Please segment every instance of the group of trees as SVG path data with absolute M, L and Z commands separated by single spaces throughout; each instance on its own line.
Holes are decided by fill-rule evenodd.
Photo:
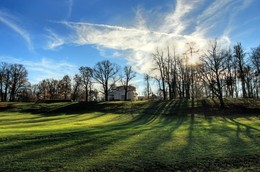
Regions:
M 37 84 L 31 85 L 27 80 L 27 71 L 23 65 L 19 64 L 13 64 L 1 63 L 0 70 L 0 89 L 1 101 L 27 101 L 50 100 L 60 100 L 89 101 L 93 101 L 98 99 L 99 92 L 103 93 L 104 97 L 104 100 L 108 101 L 109 91 L 111 88 L 115 88 L 116 83 L 121 83 L 125 90 L 125 100 L 127 100 L 127 95 L 128 87 L 130 82 L 135 76 L 135 72 L 133 71 L 131 66 L 125 66 L 122 72 L 120 66 L 107 60 L 103 60 L 105 61 L 98 62 L 93 68 L 85 66 L 79 67 L 79 73 L 74 76 L 73 80 L 66 74 L 61 80 L 53 79 L 44 79 Z M 94 84 L 100 84 L 103 88 L 102 90 L 98 90 L 94 88 Z
M 145 93 L 148 99 L 153 95 L 154 88 L 150 88 L 153 80 L 158 84 L 157 96 L 165 100 L 169 99 L 182 98 L 191 99 L 203 97 L 218 97 L 221 107 L 224 107 L 223 97 L 239 98 L 237 97 L 250 98 L 259 98 L 260 86 L 260 46 L 253 48 L 250 52 L 246 52 L 241 43 L 238 43 L 231 48 L 225 47 L 216 40 L 211 42 L 206 50 L 199 50 L 194 43 L 188 43 L 186 50 L 183 54 L 178 54 L 175 48 L 168 46 L 165 48 L 157 48 L 151 57 L 154 63 L 149 74 L 144 74 L 145 85 Z M 122 85 L 125 90 L 125 100 L 127 100 L 127 95 L 129 83 L 136 75 L 131 66 L 125 66 L 122 71 L 120 66 L 107 60 L 96 63 L 93 68 L 85 66 L 79 67 L 79 73 L 72 78 L 66 75 L 60 80 L 52 79 L 45 79 L 34 85 L 30 84 L 27 79 L 28 72 L 22 64 L 10 64 L 2 62 L 0 65 L 0 95 L 1 101 L 26 101 L 49 100 L 67 100 L 82 101 L 97 100 L 99 92 L 103 93 L 105 102 L 108 100 L 109 90 L 115 87 L 116 83 Z M 102 85 L 102 89 L 98 91 L 94 84 Z
M 35 100 L 55 100 L 59 99 L 66 100 L 70 99 L 71 91 L 71 80 L 69 76 L 67 75 L 65 75 L 61 80 L 51 79 L 45 79 L 41 81 L 37 84 L 31 86 L 31 91 L 32 99 Z
M 20 64 L 10 64 L 2 62 L 3 63 L 0 63 L 0 96 L 1 101 L 9 101 L 7 100 L 13 101 L 21 99 L 23 96 L 24 98 L 24 94 L 27 94 L 27 89 L 29 84 L 27 80 L 27 77 L 28 73 L 24 66 Z
M 187 51 L 181 55 L 176 53 L 175 48 L 170 49 L 169 46 L 165 49 L 156 49 L 155 53 L 153 53 L 154 68 L 151 70 L 155 72 L 149 75 L 146 73 L 144 78 L 146 83 L 146 93 L 149 98 L 150 93 L 151 93 L 149 84 L 152 77 L 158 84 L 158 93 L 165 101 L 166 99 L 181 98 L 192 99 L 202 97 L 216 97 L 220 100 L 221 107 L 224 107 L 223 97 L 230 97 L 259 98 L 260 84 L 260 46 L 252 49 L 250 53 L 246 53 L 240 42 L 238 43 L 232 49 L 230 48 L 224 47 L 216 40 L 209 43 L 209 47 L 204 51 L 197 49 L 195 43 L 191 43 L 187 44 Z

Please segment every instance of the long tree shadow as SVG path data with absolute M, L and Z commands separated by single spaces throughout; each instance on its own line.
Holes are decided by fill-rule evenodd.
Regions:
M 36 114 L 40 114 L 44 116 L 54 116 L 62 114 L 69 115 L 78 114 L 82 114 L 94 112 L 104 112 L 106 113 L 111 112 L 121 114 L 125 113 L 125 106 L 124 106 L 127 102 L 108 103 L 90 102 L 80 102 L 76 103 L 58 104 L 54 104 L 54 106 L 50 106 L 49 104 L 44 104 L 44 103 L 26 108 L 20 110 L 20 112 Z
M 187 107 L 187 102 L 183 100 L 170 100 L 168 101 L 154 101 L 149 103 L 149 106 L 143 109 L 136 108 L 136 111 L 133 113 L 137 113 L 140 115 L 136 115 L 130 122 L 125 123 L 125 125 L 139 125 L 150 124 L 156 121 L 159 123 L 163 123 L 165 124 L 170 123 L 175 120 L 181 117 L 185 117 L 187 113 L 183 112 Z
M 186 99 L 184 106 L 188 108 L 183 111 L 183 112 L 187 119 L 188 120 L 189 120 L 187 139 L 187 143 L 185 147 L 181 150 L 179 155 L 181 158 L 182 156 L 184 160 L 185 159 L 187 154 L 190 154 L 192 151 L 193 144 L 194 138 L 193 133 L 195 121 L 194 106 L 195 103 L 193 99 L 190 107 L 189 104 L 187 100 Z M 188 113 L 190 117 L 188 119 Z
M 252 140 L 257 144 L 260 146 L 259 139 L 260 130 L 256 128 L 239 122 L 234 119 L 236 118 L 230 117 L 223 117 L 223 120 L 231 124 L 232 124 L 236 125 L 237 129 L 236 130 L 236 138 L 240 140 L 243 140 L 240 137 L 241 134 L 244 134 Z M 253 131 L 258 133 L 258 136 L 251 134 L 252 130 Z M 243 129 L 244 127 L 245 129 L 245 130 Z

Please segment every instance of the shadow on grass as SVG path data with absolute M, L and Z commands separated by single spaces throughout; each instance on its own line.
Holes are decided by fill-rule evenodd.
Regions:
M 158 101 L 150 102 L 145 106 L 138 104 L 133 104 L 130 110 L 126 103 L 76 103 L 56 108 L 42 109 L 25 108 L 23 112 L 39 114 L 48 117 L 62 114 L 71 115 L 79 115 L 94 112 L 102 112 L 101 115 L 109 113 L 125 114 L 126 113 L 139 114 L 134 116 L 132 120 L 122 123 L 112 124 L 108 124 L 104 126 L 97 126 L 86 128 L 80 128 L 79 131 L 70 131 L 58 133 L 50 133 L 21 137 L 17 137 L 0 139 L 1 146 L 0 157 L 0 171 L 10 171 L 7 165 L 3 166 L 3 164 L 8 164 L 13 167 L 11 171 L 51 171 L 55 169 L 58 171 L 69 171 L 73 168 L 80 162 L 80 166 L 88 166 L 89 169 L 83 171 L 91 170 L 96 171 L 110 171 L 114 169 L 117 171 L 146 171 L 150 170 L 159 171 L 190 170 L 197 165 L 202 168 L 215 168 L 210 165 L 196 164 L 196 161 L 185 161 L 186 157 L 193 156 L 198 139 L 196 131 L 196 126 L 200 124 L 196 119 L 196 114 L 201 113 L 207 115 L 209 109 L 204 109 L 199 100 L 192 102 L 185 100 L 172 100 L 170 101 Z M 162 162 L 165 155 L 157 150 L 164 144 L 173 141 L 172 134 L 183 125 L 187 127 L 187 144 L 175 154 L 180 157 L 180 161 L 170 160 L 171 164 Z M 239 137 L 242 127 L 246 127 L 246 133 L 250 136 L 252 130 L 260 131 L 259 130 L 236 121 L 230 117 L 226 117 L 228 122 L 238 126 L 235 136 Z M 199 147 L 203 147 L 207 150 L 212 151 L 208 145 L 213 144 L 206 140 L 200 141 Z M 232 137 L 229 141 L 233 144 L 239 144 L 240 140 L 236 140 Z M 227 133 L 216 133 L 225 137 L 230 137 Z M 216 134 L 214 130 L 207 133 Z M 111 153 L 106 160 L 104 156 Z M 220 160 L 219 167 L 224 162 Z M 211 160 L 204 160 L 207 163 Z M 153 153 L 155 150 L 159 154 Z M 119 146 L 123 146 L 122 150 Z M 207 145 L 202 144 L 207 142 Z M 30 165 L 35 163 L 35 166 Z M 173 157 L 174 155 L 167 155 Z
M 236 139 L 241 143 L 243 142 L 241 138 L 240 139 L 241 134 L 243 134 L 250 138 L 253 141 L 260 146 L 259 139 L 259 135 L 256 135 L 252 134 L 252 131 L 260 134 L 260 130 L 254 127 L 238 122 L 235 118 L 231 117 L 223 117 L 223 120 L 228 123 L 231 124 L 232 124 L 236 126 Z
M 26 108 L 19 110 L 21 112 L 26 113 L 39 114 L 45 116 L 49 116 L 64 115 L 73 115 L 78 114 L 78 115 L 87 113 L 96 112 L 112 113 L 119 114 L 123 114 L 127 113 L 128 107 L 129 102 L 109 102 L 105 103 L 91 102 L 79 102 L 75 103 L 71 103 L 57 104 L 53 106 L 50 106 L 53 104 L 47 104 L 43 103 L 39 104 L 36 103 L 35 106 L 30 106 Z
M 0 156 L 5 158 L 6 163 L 13 164 L 17 164 L 17 162 L 22 162 L 23 166 L 14 166 L 13 169 L 18 170 L 33 170 L 29 163 L 39 160 L 40 161 L 48 161 L 53 156 L 61 162 L 66 162 L 60 167 L 63 168 L 67 164 L 76 163 L 79 159 L 88 157 L 91 158 L 95 158 L 97 167 L 92 167 L 97 169 L 101 168 L 100 161 L 97 157 L 99 153 L 104 152 L 112 145 L 120 144 L 121 141 L 126 142 L 132 138 L 141 135 L 140 139 L 137 139 L 134 144 L 129 143 L 129 147 L 121 152 L 124 156 L 129 156 L 134 149 L 138 150 L 135 154 L 130 156 L 134 161 L 134 158 L 147 157 L 143 159 L 151 165 L 155 161 L 148 162 L 150 156 L 145 156 L 145 153 L 149 153 L 153 150 L 156 149 L 163 143 L 170 140 L 172 132 L 178 128 L 183 123 L 183 118 L 172 118 L 172 121 L 167 121 L 167 125 L 150 125 L 150 127 L 144 127 L 148 124 L 155 122 L 157 118 L 155 114 L 161 114 L 161 118 L 164 118 L 164 105 L 167 106 L 175 102 L 168 102 L 154 105 L 156 104 L 151 104 L 155 111 L 151 114 L 147 114 L 149 108 L 145 109 L 142 115 L 142 118 L 136 119 L 128 123 L 115 125 L 109 125 L 103 128 L 97 127 L 89 128 L 85 130 L 65 133 L 51 134 L 36 136 L 28 136 L 24 138 L 16 138 L 5 140 L 0 140 L 1 143 L 8 141 L 9 145 L 1 146 Z M 49 170 L 52 168 L 57 168 L 52 166 L 52 162 L 49 162 L 48 168 L 45 166 L 34 167 L 36 171 Z M 131 171 L 135 169 L 129 166 L 127 168 Z M 9 158 L 10 151 L 14 155 Z M 159 161 L 155 167 L 153 168 L 158 168 Z M 24 160 L 28 161 L 27 167 Z M 136 145 L 140 145 L 140 147 L 135 147 Z M 155 117 L 148 117 L 153 115 Z M 112 161 L 111 163 L 117 163 Z M 120 168 L 125 169 L 122 167 L 117 167 Z M 3 166 L 2 169 L 4 171 Z
M 103 103 L 91 102 L 67 103 L 53 104 L 39 103 L 41 104 L 36 103 L 27 107 L 20 108 L 22 109 L 17 108 L 13 105 L 2 107 L 0 105 L 0 110 L 12 110 L 21 112 L 26 113 L 39 114 L 43 116 L 47 116 L 68 115 L 77 115 L 94 112 L 110 113 L 121 114 L 129 114 L 140 113 L 144 115 L 154 114 L 156 115 L 161 114 L 169 116 L 179 116 L 178 114 L 184 115 L 191 113 L 199 114 L 203 114 L 206 116 L 214 116 L 219 115 L 219 116 L 232 114 L 243 115 L 260 115 L 260 108 L 256 107 L 252 108 L 246 104 L 235 103 L 231 101 L 227 101 L 225 109 L 219 109 L 218 101 L 215 99 L 205 99 L 199 100 L 195 99 L 194 101 L 182 99 L 176 99 L 178 100 L 160 101 L 155 101 L 149 102 L 148 107 L 144 107 L 147 103 L 147 102 L 137 104 L 128 102 L 107 102 Z

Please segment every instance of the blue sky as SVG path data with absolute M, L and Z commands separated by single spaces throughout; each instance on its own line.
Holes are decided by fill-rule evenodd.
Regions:
M 99 61 L 107 59 L 122 66 L 127 65 L 132 65 L 137 73 L 149 72 L 151 65 L 151 54 L 157 47 L 161 47 L 167 44 L 174 45 L 180 54 L 185 48 L 185 43 L 190 42 L 195 42 L 198 47 L 202 49 L 207 45 L 208 40 L 217 38 L 231 46 L 237 42 L 241 42 L 244 47 L 249 51 L 260 44 L 260 0 L 254 0 L 143 0 L 0 0 L 0 61 L 12 63 L 23 63 L 29 72 L 29 82 L 36 83 L 45 78 L 54 78 L 59 79 L 66 74 L 73 76 L 81 65 L 93 67 Z M 139 92 L 143 90 L 142 84 L 143 80 L 141 75 L 134 80 L 133 84 L 139 85 Z

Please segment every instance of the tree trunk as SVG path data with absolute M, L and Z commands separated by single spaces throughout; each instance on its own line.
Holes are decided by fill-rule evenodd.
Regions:
M 166 95 L 165 82 L 164 78 L 162 78 L 162 82 L 163 92 L 163 100 L 166 100 Z
M 1 80 L 0 84 L 1 84 L 0 88 L 1 100 L 3 103 L 4 99 L 4 95 L 3 88 L 3 84 Z
M 225 107 L 223 99 L 223 95 L 220 81 L 219 76 L 218 74 L 216 78 L 217 80 L 218 94 L 218 98 L 220 102 L 220 108 L 223 109 Z
M 7 101 L 8 89 L 8 84 L 5 84 L 5 88 L 4 97 L 4 101 Z
M 88 89 L 86 86 L 85 93 L 86 98 L 85 96 L 85 102 L 88 102 L 88 97 L 89 97 L 88 93 Z
M 219 97 L 220 105 L 221 109 L 225 108 L 225 104 L 224 103 L 222 93 Z
M 127 97 L 128 89 L 126 86 L 125 91 L 124 100 L 127 101 Z
M 174 71 L 174 74 L 172 84 L 172 98 L 176 98 L 177 96 L 177 88 L 176 75 Z
M 247 96 L 246 89 L 244 76 L 243 75 L 241 79 L 242 87 L 243 98 L 246 98 Z
M 10 95 L 10 100 L 12 103 L 15 99 L 15 87 L 13 83 L 12 85 Z
M 172 91 L 172 84 L 171 86 L 170 82 L 168 82 L 169 92 L 169 99 L 172 99 L 173 98 L 172 94 L 173 96 Z
M 186 85 L 185 91 L 186 95 L 186 99 L 190 99 L 190 83 L 187 82 Z
M 108 101 L 108 81 L 106 81 L 105 84 L 105 90 L 104 88 L 105 94 L 105 101 Z

